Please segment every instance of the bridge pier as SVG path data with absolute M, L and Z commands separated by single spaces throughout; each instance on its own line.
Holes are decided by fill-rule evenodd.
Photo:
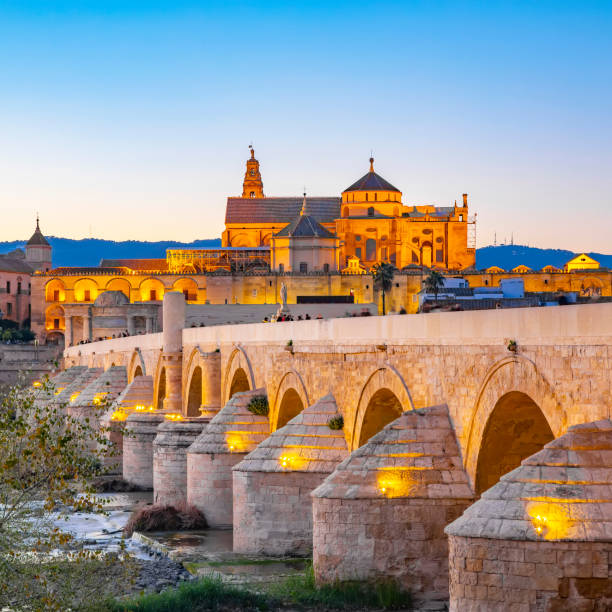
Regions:
M 123 449 L 123 476 L 124 480 L 147 491 L 153 489 L 153 442 L 157 433 L 157 428 L 164 419 L 163 413 L 134 411 L 128 417 L 126 421 L 126 431 L 127 435 L 124 440 Z
M 153 479 L 154 503 L 164 505 L 177 505 L 187 501 L 187 449 L 201 433 L 203 429 L 208 423 L 209 419 L 197 418 L 193 419 L 176 421 L 170 420 L 164 420 L 157 428 L 156 436 L 153 442 Z
M 114 452 L 112 457 L 106 457 L 106 465 L 112 474 L 122 474 L 123 468 L 123 449 L 125 433 L 126 419 L 136 409 L 143 410 L 153 405 L 153 380 L 151 376 L 137 376 L 133 381 L 129 383 L 113 403 L 109 410 L 102 419 L 101 424 L 109 429 L 106 434 L 109 440 L 114 446 Z
M 313 493 L 313 561 L 317 582 L 322 583 L 355 579 L 364 580 L 393 579 L 402 587 L 412 592 L 415 602 L 430 609 L 443 609 L 448 597 L 448 549 L 443 527 L 460 514 L 473 501 L 473 493 L 462 464 L 461 456 L 446 405 L 405 412 L 353 453 Z
M 157 407 L 167 413 L 183 414 L 182 397 L 182 370 L 183 360 L 182 331 L 185 325 L 185 315 L 186 305 L 184 295 L 179 292 L 166 292 L 163 298 L 163 333 L 162 337 L 163 349 L 161 359 L 166 375 L 166 395 L 163 401 L 163 407 Z
M 612 480 L 612 421 L 604 420 L 571 427 L 566 434 L 550 442 L 539 452 L 524 460 L 520 467 L 505 475 L 459 518 L 447 527 L 450 552 L 450 611 L 483 610 L 494 612 L 509 610 L 612 610 L 612 506 L 609 493 Z
M 253 414 L 246 409 L 253 396 L 266 394 L 264 388 L 259 390 L 236 393 L 212 420 L 187 451 L 187 503 L 196 507 L 203 513 L 209 525 L 213 527 L 228 527 L 232 525 L 233 503 L 232 468 L 269 435 L 269 425 L 267 417 Z
M 327 395 L 303 411 L 271 435 L 233 468 L 233 506 L 234 552 L 248 554 L 262 554 L 279 556 L 311 553 L 312 549 L 312 507 L 311 494 L 348 454 L 347 446 L 343 430 L 331 430 L 327 421 L 338 414 L 338 408 L 332 395 Z

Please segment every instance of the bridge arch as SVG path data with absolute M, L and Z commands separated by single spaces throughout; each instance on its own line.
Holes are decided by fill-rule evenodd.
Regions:
M 283 377 L 275 394 L 270 413 L 270 421 L 271 433 L 282 427 L 304 409 L 310 405 L 308 393 L 301 376 L 296 370 L 292 369 L 283 375 Z
M 410 392 L 404 380 L 397 370 L 389 364 L 385 365 L 376 369 L 368 378 L 360 394 L 353 424 L 351 449 L 353 450 L 361 446 L 373 435 L 379 431 L 386 425 L 400 416 L 403 411 L 415 409 Z
M 234 394 L 238 392 L 251 390 L 256 388 L 253 370 L 251 363 L 245 351 L 242 347 L 235 345 L 227 363 L 223 380 L 222 404 L 225 405 Z
M 200 410 L 204 400 L 204 375 L 203 364 L 201 359 L 202 353 L 198 346 L 191 351 L 186 365 L 183 386 L 183 404 L 186 408 L 188 416 L 200 416 Z
M 135 349 L 130 357 L 128 364 L 127 372 L 128 376 L 128 383 L 131 383 L 137 376 L 141 376 L 146 375 L 146 366 L 142 355 L 139 349 Z
M 167 390 L 166 379 L 166 370 L 163 364 L 162 358 L 160 353 L 154 377 L 154 390 L 153 394 L 154 410 L 163 410 L 163 400 L 165 399 Z
M 497 361 L 488 371 L 480 388 L 469 425 L 465 457 L 466 470 L 479 492 L 488 488 L 505 472 L 519 465 L 521 460 L 537 451 L 550 440 L 561 435 L 567 427 L 566 415 L 559 403 L 552 387 L 532 361 L 520 354 Z M 499 454 L 499 445 L 509 443 L 503 440 L 504 431 L 512 432 L 511 440 L 515 440 L 506 462 Z M 491 467 L 485 469 L 487 462 Z

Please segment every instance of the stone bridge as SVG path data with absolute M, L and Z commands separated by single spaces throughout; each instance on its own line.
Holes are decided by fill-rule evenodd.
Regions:
M 184 501 L 202 510 L 211 526 L 233 526 L 233 550 L 244 554 L 311 554 L 318 582 L 348 579 L 395 579 L 429 609 L 445 609 L 458 610 L 521 610 L 593 609 L 594 604 L 612 607 L 612 451 L 612 303 L 585 305 L 185 328 L 185 303 L 181 293 L 164 295 L 163 332 L 69 347 L 64 354 L 66 370 L 55 379 L 72 399 L 67 410 L 80 413 L 101 393 L 113 394 L 113 415 L 122 414 L 132 435 L 123 439 L 121 422 L 110 433 L 122 448 L 123 478 L 154 489 L 156 503 L 173 504 Z M 255 410 L 255 398 L 267 395 L 267 409 Z
M 349 451 L 357 448 L 405 410 L 447 404 L 467 472 L 478 493 L 487 488 L 527 456 L 572 425 L 609 417 L 612 388 L 612 304 L 605 304 L 378 317 L 366 317 L 182 329 L 180 295 L 168 294 L 164 304 L 165 332 L 97 342 L 68 348 L 65 352 L 65 367 L 76 365 L 95 367 L 126 366 L 129 383 L 139 374 L 153 376 L 155 409 L 182 413 L 186 416 L 213 415 L 237 392 L 265 388 L 270 403 L 269 428 L 272 433 L 304 409 L 331 392 L 344 419 L 344 432 Z M 516 342 L 516 350 L 509 350 L 510 341 Z

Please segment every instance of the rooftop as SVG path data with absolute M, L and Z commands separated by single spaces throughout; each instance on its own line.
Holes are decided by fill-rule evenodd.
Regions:
M 375 172 L 373 166 L 374 159 L 370 157 L 370 171 L 342 192 L 359 191 L 390 191 L 399 192 L 401 191 L 391 184 Z
M 237 223 L 274 223 L 278 224 L 289 223 L 299 215 L 302 207 L 303 198 L 296 197 L 239 198 L 230 196 L 227 200 L 226 216 L 225 220 L 226 224 Z M 307 197 L 309 214 L 319 223 L 330 223 L 340 217 L 340 208 L 341 198 L 337 197 Z

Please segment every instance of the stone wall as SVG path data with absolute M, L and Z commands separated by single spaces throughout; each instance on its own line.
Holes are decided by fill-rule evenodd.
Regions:
M 164 505 L 173 505 L 182 504 L 187 501 L 187 450 L 201 432 L 209 420 L 199 419 L 184 421 L 165 421 L 158 426 L 156 437 L 153 443 L 153 477 L 154 503 Z
M 318 581 L 332 583 L 337 580 L 375 580 L 393 579 L 404 588 L 411 591 L 419 601 L 427 601 L 430 609 L 434 609 L 448 599 L 448 552 L 444 526 L 459 516 L 468 504 L 457 500 L 442 499 L 434 501 L 423 499 L 398 499 L 390 501 L 386 499 L 329 499 L 314 497 L 313 502 L 313 547 L 316 552 L 315 572 Z
M 157 433 L 157 428 L 164 418 L 163 414 L 144 412 L 132 412 L 126 422 L 126 430 L 128 434 L 124 439 L 123 450 L 123 478 L 130 483 L 144 489 L 153 489 L 153 442 Z
M 468 612 L 486 610 L 490 612 L 529 612 L 535 610 L 557 611 L 612 610 L 612 543 L 545 541 L 517 541 L 449 536 L 450 595 L 452 612 Z
M 312 549 L 312 518 L 310 493 L 323 481 L 327 474 L 299 472 L 288 473 L 276 472 L 247 472 L 234 470 L 233 475 L 234 538 L 233 545 L 236 552 L 251 554 L 264 554 L 280 556 L 308 554 Z

